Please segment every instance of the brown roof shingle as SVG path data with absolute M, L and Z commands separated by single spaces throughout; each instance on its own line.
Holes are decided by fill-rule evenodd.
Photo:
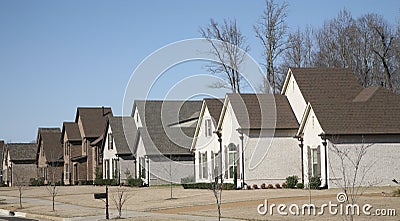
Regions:
M 223 106 L 224 101 L 223 99 L 211 98 L 205 98 L 204 101 L 211 116 L 215 124 L 217 123 L 220 117 Z
M 71 141 L 81 141 L 82 138 L 79 129 L 78 124 L 74 122 L 64 122 L 63 125 L 62 136 L 68 135 L 67 136 L 68 140 Z
M 324 132 L 328 134 L 377 134 L 400 133 L 400 96 L 380 87 L 375 87 L 363 88 L 358 82 L 351 70 L 334 68 L 292 68 L 292 72 L 306 101 L 310 103 Z
M 43 148 L 46 159 L 49 162 L 59 162 L 63 160 L 63 149 L 61 141 L 61 130 L 58 128 L 39 128 L 38 131 L 38 137 L 37 141 L 38 145 L 38 153 L 42 144 L 43 144 Z
M 6 144 L 6 148 L 9 152 L 11 161 L 17 162 L 20 161 L 32 161 L 32 162 L 36 161 L 37 148 L 37 144 L 35 143 L 8 143 L 10 144 Z
M 77 124 L 78 122 L 79 116 L 80 118 L 82 123 L 83 131 L 82 137 L 95 138 L 101 136 L 104 131 L 104 129 L 106 125 L 107 120 L 107 116 L 113 116 L 111 108 L 107 107 L 101 108 L 103 107 L 78 107 L 77 110 L 75 121 Z
M 276 94 L 227 94 L 228 98 L 236 115 L 238 122 L 242 128 L 261 129 L 297 129 L 299 125 L 286 97 L 287 96 Z

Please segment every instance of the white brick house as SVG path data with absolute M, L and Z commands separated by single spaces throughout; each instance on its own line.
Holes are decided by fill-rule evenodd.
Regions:
M 263 183 L 269 184 L 273 184 L 277 183 L 282 184 L 287 176 L 296 175 L 300 176 L 301 167 L 300 160 L 300 149 L 294 137 L 298 128 L 298 124 L 286 98 L 281 95 L 259 94 L 227 94 L 220 111 L 221 112 L 216 126 L 212 125 L 211 129 L 220 131 L 222 135 L 222 169 L 224 178 L 224 182 L 233 183 L 235 177 L 237 180 L 237 187 L 242 187 L 246 184 L 251 185 L 255 184 L 260 185 Z M 209 182 L 213 181 L 216 174 L 219 170 L 219 157 L 220 149 L 217 134 L 205 139 L 209 132 L 207 128 L 207 120 L 211 117 L 207 110 L 211 108 L 212 102 L 204 100 L 203 105 L 192 146 L 192 150 L 195 154 L 195 176 L 197 182 Z M 208 173 L 204 172 L 206 169 Z
M 345 159 L 344 168 L 335 148 L 354 160 L 362 148 L 367 148 L 359 166 L 361 174 L 356 178 L 356 185 L 366 186 L 371 185 L 391 185 L 393 178 L 399 177 L 400 166 L 398 162 L 400 155 L 400 127 L 398 123 L 400 119 L 398 112 L 400 108 L 400 96 L 380 87 L 374 87 L 364 88 L 359 84 L 351 71 L 346 69 L 320 68 L 295 68 L 289 70 L 281 94 L 286 95 L 300 125 L 297 136 L 302 147 L 302 157 L 303 173 L 302 178 L 307 186 L 310 176 L 321 176 L 321 188 L 329 188 L 343 186 L 344 178 L 341 171 L 345 170 L 348 176 L 353 177 L 354 173 L 354 166 L 349 164 L 349 160 Z
M 136 170 L 135 165 L 136 161 L 134 148 L 132 144 L 130 147 L 129 143 L 133 143 L 137 138 L 137 129 L 132 117 L 117 117 L 109 116 L 108 119 L 106 129 L 103 135 L 103 142 L 102 146 L 103 154 L 103 179 L 117 179 L 121 183 L 125 183 L 129 175 L 133 178 L 135 178 Z

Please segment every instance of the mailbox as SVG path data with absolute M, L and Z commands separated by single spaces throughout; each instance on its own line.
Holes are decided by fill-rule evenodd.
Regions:
M 103 199 L 107 197 L 107 193 L 94 193 L 94 199 Z

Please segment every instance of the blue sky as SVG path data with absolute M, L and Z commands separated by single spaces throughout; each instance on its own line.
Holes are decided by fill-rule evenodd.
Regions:
M 126 86 L 135 67 L 152 52 L 170 43 L 184 39 L 200 37 L 199 27 L 207 24 L 210 18 L 220 21 L 225 18 L 236 18 L 239 26 L 247 39 L 251 49 L 250 53 L 258 63 L 262 61 L 260 43 L 254 38 L 253 27 L 263 10 L 264 1 L 241 1 L 235 0 L 213 1 L 154 1 L 105 1 L 101 0 L 71 1 L 40 1 L 0 0 L 0 74 L 1 78 L 0 95 L 0 138 L 8 142 L 23 142 L 35 140 L 38 127 L 60 127 L 63 121 L 73 121 L 77 106 L 111 106 L 117 115 L 122 113 L 122 102 Z M 356 17 L 362 14 L 373 12 L 383 15 L 392 25 L 400 19 L 400 2 L 396 0 L 341 0 L 337 1 L 319 0 L 288 1 L 289 7 L 287 21 L 291 29 L 308 25 L 316 27 L 321 26 L 324 20 L 335 17 L 341 9 L 346 8 Z M 184 65 L 170 70 L 175 73 L 186 72 L 180 77 L 192 74 L 205 73 L 201 65 L 192 65 L 189 69 Z M 151 96 L 155 98 L 162 97 L 168 86 L 153 89 Z M 165 85 L 180 79 L 176 77 L 165 83 Z

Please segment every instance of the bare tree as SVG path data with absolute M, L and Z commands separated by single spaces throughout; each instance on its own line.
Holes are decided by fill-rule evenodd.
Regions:
M 258 23 L 254 26 L 254 30 L 257 38 L 261 41 L 262 45 L 264 48 L 264 54 L 266 61 L 265 65 L 266 71 L 266 83 L 269 81 L 274 92 L 278 92 L 279 88 L 277 84 L 277 80 L 276 65 L 275 63 L 278 57 L 286 50 L 287 46 L 287 31 L 288 27 L 286 23 L 288 4 L 284 2 L 280 4 L 275 2 L 274 0 L 266 0 L 266 7 Z M 268 88 L 266 84 L 264 88 Z
M 52 211 L 55 211 L 55 199 L 58 194 L 58 186 L 56 185 L 60 185 L 62 180 L 58 180 L 57 177 L 59 164 L 62 164 L 58 162 L 52 162 L 54 163 L 49 163 L 50 166 L 48 167 L 47 168 L 50 175 L 47 183 L 46 188 L 52 199 Z M 60 182 L 60 183 L 56 183 L 59 182 Z
M 379 38 L 380 45 L 379 43 L 376 48 L 373 49 L 373 51 L 378 57 L 383 67 L 383 71 L 385 78 L 385 87 L 392 89 L 393 87 L 392 78 L 394 71 L 393 64 L 396 62 L 393 59 L 394 43 L 395 37 L 391 27 L 384 22 L 382 17 L 376 17 L 375 23 L 372 24 L 372 28 Z
M 200 30 L 201 35 L 212 45 L 212 49 L 209 53 L 217 58 L 219 62 L 213 62 L 206 67 L 210 73 L 220 76 L 225 80 L 214 83 L 211 87 L 218 88 L 225 88 L 229 89 L 234 93 L 240 93 L 242 85 L 242 78 L 239 72 L 239 69 L 243 62 L 245 57 L 245 53 L 250 50 L 245 38 L 238 27 L 235 19 L 231 20 L 226 20 L 220 25 L 215 21 L 211 19 L 209 25 L 205 27 L 201 27 Z
M 116 218 L 121 218 L 122 216 L 122 211 L 123 207 L 129 199 L 130 197 L 126 190 L 122 187 L 116 187 L 116 191 L 111 195 L 111 198 L 118 212 L 118 217 Z
M 334 141 L 330 143 L 329 148 L 330 153 L 338 160 L 338 164 L 333 166 L 332 163 L 329 164 L 333 177 L 340 178 L 333 181 L 336 185 L 340 187 L 346 195 L 346 203 L 351 204 L 356 204 L 359 197 L 365 191 L 368 186 L 378 183 L 378 181 L 373 181 L 377 183 L 369 183 L 366 181 L 366 177 L 375 164 L 375 161 L 369 161 L 365 158 L 367 155 L 369 148 L 374 144 L 366 144 L 363 137 L 361 137 L 361 144 L 351 144 L 347 145 L 341 144 L 334 144 L 337 142 Z M 350 214 L 350 220 L 354 220 L 353 219 L 354 214 Z M 337 136 L 336 138 L 331 139 L 334 140 L 338 140 Z
M 23 191 L 26 186 L 28 186 L 29 182 L 27 179 L 27 177 L 23 175 L 16 173 L 13 169 L 12 172 L 14 175 L 15 181 L 15 185 L 18 189 L 19 197 L 19 208 L 21 209 L 23 208 L 22 203 L 22 201 Z
M 289 33 L 287 45 L 287 50 L 284 51 L 282 55 L 282 62 L 279 66 L 279 72 L 281 74 L 276 81 L 277 87 L 281 88 L 284 82 L 288 68 L 293 67 L 310 67 L 314 66 L 315 54 L 314 42 L 313 33 L 312 29 L 310 27 L 306 27 L 303 31 L 299 28 L 294 32 Z

